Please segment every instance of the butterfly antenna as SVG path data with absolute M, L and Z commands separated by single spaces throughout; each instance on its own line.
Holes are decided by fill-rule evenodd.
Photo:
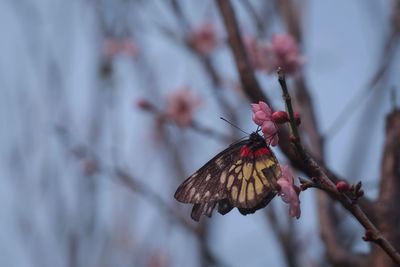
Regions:
M 229 121 L 222 117 L 219 118 L 221 119 L 229 124 L 235 128 L 248 135 L 251 135 L 240 128 Z

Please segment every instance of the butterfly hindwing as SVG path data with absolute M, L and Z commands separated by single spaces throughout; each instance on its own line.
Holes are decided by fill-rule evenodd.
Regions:
M 217 155 L 191 176 L 180 185 L 175 194 L 175 198 L 179 201 L 185 203 L 194 203 L 191 216 L 194 220 L 198 221 L 201 215 L 211 216 L 213 210 L 218 203 L 218 213 L 225 214 L 230 211 L 233 207 L 237 207 L 242 214 L 246 214 L 253 213 L 260 208 L 265 207 L 276 194 L 276 182 L 280 175 L 280 169 L 276 158 L 261 136 L 253 132 L 250 138 L 232 145 Z
M 226 194 L 227 192 L 225 186 L 227 171 L 228 166 L 232 164 L 234 158 L 239 156 L 238 152 L 246 140 L 232 145 L 217 155 L 197 171 L 189 177 L 180 185 L 175 194 L 175 198 L 179 201 L 185 203 L 202 203 L 211 201 L 215 201 L 226 198 Z

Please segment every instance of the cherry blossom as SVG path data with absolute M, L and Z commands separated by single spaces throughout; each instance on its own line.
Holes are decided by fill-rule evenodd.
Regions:
M 112 58 L 120 54 L 122 54 L 126 56 L 134 56 L 137 54 L 138 50 L 137 46 L 130 40 L 128 39 L 124 39 L 106 38 L 103 44 L 103 50 L 104 56 L 111 59 Z
M 300 53 L 298 44 L 292 36 L 287 34 L 277 34 L 272 37 L 271 42 L 260 42 L 250 37 L 245 38 L 244 42 L 246 46 L 250 62 L 255 69 L 263 70 L 269 73 L 275 72 L 278 67 L 282 67 L 286 74 L 296 74 L 305 61 L 304 57 Z
M 212 52 L 218 44 L 217 35 L 213 24 L 208 22 L 204 23 L 197 27 L 199 28 L 194 29 L 190 36 L 188 41 L 191 46 L 197 51 L 202 54 L 206 55 Z
M 265 102 L 261 101 L 260 100 L 258 104 L 252 104 L 252 109 L 253 113 L 252 118 L 255 123 L 260 126 L 266 140 L 266 142 L 272 146 L 276 146 L 277 145 L 279 141 L 278 133 L 278 128 L 272 119 L 272 111 L 270 107 Z
M 178 89 L 172 93 L 168 96 L 167 107 L 166 106 L 165 116 L 169 119 L 173 121 L 179 126 L 183 128 L 188 126 L 192 123 L 194 110 L 199 106 L 201 102 L 199 98 L 193 95 L 192 91 L 186 87 Z

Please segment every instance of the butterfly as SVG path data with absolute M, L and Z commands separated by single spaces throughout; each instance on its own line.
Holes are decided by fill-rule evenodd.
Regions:
M 254 131 L 250 134 L 249 138 L 233 144 L 218 154 L 197 171 L 186 179 L 178 188 L 174 196 L 179 202 L 194 204 L 191 214 L 192 220 L 199 221 L 202 214 L 210 217 L 217 204 L 219 213 L 224 215 L 236 207 L 241 214 L 245 215 L 253 213 L 259 209 L 264 208 L 274 197 L 277 193 L 279 188 L 277 181 L 281 175 L 281 170 L 275 156 L 263 137 Z

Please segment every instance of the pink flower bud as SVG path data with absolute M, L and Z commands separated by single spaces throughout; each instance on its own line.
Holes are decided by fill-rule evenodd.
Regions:
M 363 240 L 367 242 L 368 241 L 372 241 L 373 239 L 373 234 L 371 230 L 367 230 L 366 229 L 365 234 L 362 238 Z
M 272 121 L 275 123 L 280 124 L 285 123 L 289 121 L 289 117 L 287 113 L 288 112 L 282 111 L 277 111 L 272 114 Z
M 349 190 L 349 188 L 350 188 L 348 183 L 344 181 L 339 181 L 336 185 L 336 189 L 340 192 L 344 192 Z

